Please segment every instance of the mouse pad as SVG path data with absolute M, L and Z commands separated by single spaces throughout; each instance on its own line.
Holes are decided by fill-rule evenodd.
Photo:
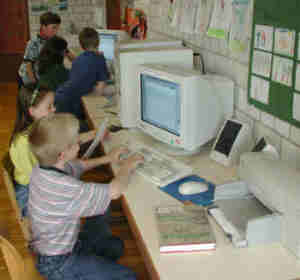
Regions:
M 199 205 L 206 206 L 212 204 L 214 196 L 215 186 L 215 185 L 196 175 L 192 175 L 185 177 L 167 185 L 168 186 L 160 187 L 161 191 L 165 192 L 180 201 L 190 201 L 194 203 Z M 203 182 L 203 181 L 208 183 L 208 190 L 205 192 L 200 193 L 191 195 L 183 195 L 179 193 L 178 189 L 180 185 L 189 181 Z

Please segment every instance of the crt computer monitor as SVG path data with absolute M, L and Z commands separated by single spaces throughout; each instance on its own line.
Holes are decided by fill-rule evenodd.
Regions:
M 193 67 L 193 50 L 185 47 L 177 47 L 169 46 L 165 47 L 158 46 L 160 47 L 152 47 L 120 50 L 119 57 L 120 69 L 119 67 L 120 87 L 120 119 L 123 127 L 132 128 L 137 127 L 138 113 L 138 90 L 139 86 L 138 79 L 138 65 L 142 64 L 151 63 L 151 64 L 158 63 L 170 64 L 174 65 L 177 64 L 192 69 Z
M 114 82 L 115 78 L 114 76 L 116 72 L 116 68 L 115 70 L 117 64 L 115 63 L 118 49 L 118 44 L 119 46 L 120 41 L 125 40 L 129 38 L 129 36 L 126 32 L 122 30 L 102 29 L 97 29 L 98 35 L 99 33 L 100 42 L 99 47 L 99 51 L 103 52 L 104 56 L 105 57 L 107 66 L 111 76 L 111 82 Z
M 233 82 L 224 77 L 213 75 L 202 75 L 197 71 L 178 66 L 153 64 L 151 65 L 140 65 L 138 73 L 139 77 L 139 111 L 138 128 L 171 147 L 175 148 L 173 153 L 193 153 L 198 151 L 201 146 L 216 137 L 218 131 L 227 117 L 232 116 L 233 112 Z
M 115 34 L 101 33 L 99 33 L 100 40 L 99 51 L 103 52 L 105 59 L 109 60 L 113 60 L 115 56 L 115 50 L 117 38 L 117 35 Z
M 99 35 L 100 40 L 99 51 L 101 51 L 104 53 L 104 57 L 108 60 L 113 60 L 115 57 L 115 53 L 118 47 L 119 42 L 124 40 L 128 40 L 129 36 L 126 32 L 122 30 L 104 29 L 96 29 Z

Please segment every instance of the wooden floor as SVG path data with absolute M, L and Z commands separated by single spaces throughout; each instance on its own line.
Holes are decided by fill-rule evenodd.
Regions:
M 121 237 L 125 242 L 125 255 L 120 259 L 120 263 L 133 269 L 137 274 L 137 279 L 144 280 L 149 280 L 149 277 L 137 248 L 136 244 L 125 217 L 123 214 L 119 201 L 117 201 L 112 204 L 112 212 L 113 220 L 111 225 L 113 233 Z M 2 158 L 4 154 L 8 149 L 8 143 L 14 123 L 16 103 L 17 85 L 11 82 L 0 82 L 0 158 Z M 20 229 L 16 220 L 5 189 L 2 176 L 0 176 L 0 230 L 2 229 L 7 230 L 8 238 L 21 253 L 25 257 L 30 257 L 28 252 Z M 10 280 L 4 261 L 0 255 L 0 280 Z M 101 172 L 93 172 L 84 177 L 87 179 L 101 180 Z

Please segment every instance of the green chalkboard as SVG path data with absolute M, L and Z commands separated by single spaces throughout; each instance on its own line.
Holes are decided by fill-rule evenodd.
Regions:
M 253 23 L 252 30 L 249 66 L 248 89 L 248 102 L 261 110 L 273 115 L 282 120 L 289 122 L 295 126 L 300 127 L 300 59 L 299 42 L 300 38 L 299 34 L 300 30 L 300 0 L 254 0 Z M 296 108 L 298 108 L 298 114 Z

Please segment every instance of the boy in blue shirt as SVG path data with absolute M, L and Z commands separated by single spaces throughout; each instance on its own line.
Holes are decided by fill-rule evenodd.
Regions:
M 66 112 L 71 113 L 77 117 L 80 121 L 84 119 L 84 115 L 81 103 L 81 97 L 95 90 L 100 93 L 102 93 L 108 79 L 109 79 L 109 75 L 103 54 L 98 51 L 99 44 L 100 42 L 98 33 L 95 29 L 88 27 L 82 30 L 79 35 L 79 41 L 81 46 L 84 51 L 73 61 L 70 73 L 69 80 L 57 89 L 55 100 L 57 112 Z

